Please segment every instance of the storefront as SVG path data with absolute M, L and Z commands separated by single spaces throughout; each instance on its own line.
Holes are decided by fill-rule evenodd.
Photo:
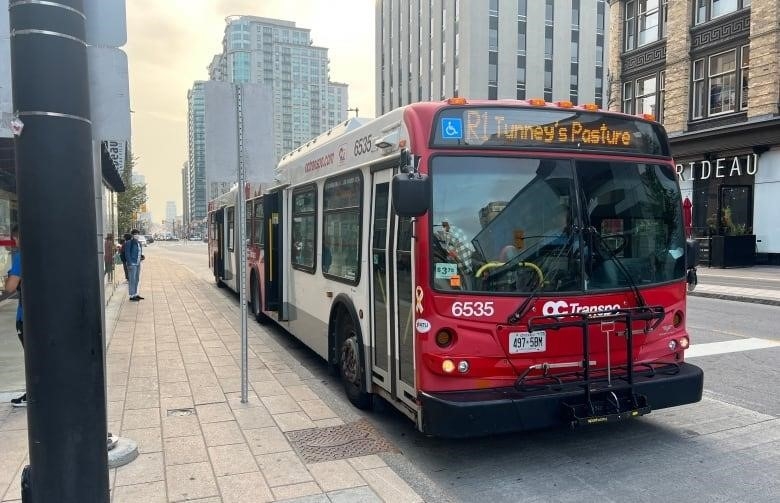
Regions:
M 690 234 L 699 240 L 702 246 L 704 263 L 716 267 L 748 266 L 758 263 L 780 264 L 780 172 L 780 118 L 686 134 L 670 138 L 683 197 L 690 201 Z
M 124 279 L 123 275 L 115 275 L 115 248 L 117 232 L 117 201 L 116 194 L 125 190 L 123 182 L 111 155 L 109 142 L 103 142 L 98 151 L 101 157 L 95 160 L 100 169 L 96 171 L 96 213 L 98 217 L 98 231 L 105 243 L 99 254 L 103 257 L 104 286 L 107 302 L 119 282 Z M 10 254 L 15 243 L 11 241 L 10 232 L 11 228 L 18 223 L 18 200 L 16 186 L 16 162 L 14 144 L 14 139 L 0 137 L 0 280 L 4 279 L 6 273 L 10 267 Z

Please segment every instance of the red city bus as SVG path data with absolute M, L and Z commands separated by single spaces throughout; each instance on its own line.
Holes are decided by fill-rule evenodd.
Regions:
M 577 425 L 625 420 L 658 409 L 700 401 L 704 373 L 683 359 L 690 342 L 686 326 L 686 284 L 695 283 L 696 248 L 685 239 L 680 191 L 666 133 L 652 118 L 631 116 L 563 102 L 525 101 L 469 101 L 457 98 L 442 102 L 411 104 L 371 121 L 330 131 L 282 158 L 277 170 L 280 184 L 264 191 L 254 205 L 262 203 L 263 213 L 246 224 L 264 230 L 259 280 L 259 309 L 339 369 L 348 398 L 358 407 L 368 407 L 377 394 L 413 419 L 421 432 L 444 437 L 473 436 L 566 424 Z

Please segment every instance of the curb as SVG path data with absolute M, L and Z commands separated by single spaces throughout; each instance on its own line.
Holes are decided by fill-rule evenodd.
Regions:
M 755 297 L 749 297 L 726 294 L 706 292 L 698 292 L 694 291 L 688 292 L 688 296 L 702 297 L 741 302 L 767 305 L 780 306 L 780 299 L 771 299 Z

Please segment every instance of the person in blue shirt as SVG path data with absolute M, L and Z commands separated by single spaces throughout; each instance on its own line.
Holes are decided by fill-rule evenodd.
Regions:
M 16 319 L 16 328 L 19 339 L 24 348 L 23 333 L 23 310 L 21 294 L 21 263 L 19 247 L 20 247 L 19 227 L 15 225 L 11 231 L 11 238 L 15 241 L 16 245 L 11 257 L 12 261 L 10 270 L 8 271 L 4 286 L 4 291 L 3 296 L 6 297 L 16 292 L 19 292 L 19 298 Z M 12 399 L 11 403 L 13 407 L 25 407 L 27 404 L 27 396 L 25 392 L 22 396 Z
M 138 293 L 138 286 L 140 277 L 141 263 L 144 257 L 142 251 L 142 246 L 139 240 L 139 232 L 136 228 L 131 231 L 132 240 L 125 243 L 124 250 L 125 261 L 127 265 L 129 278 L 128 283 L 129 301 L 139 301 L 144 299 Z

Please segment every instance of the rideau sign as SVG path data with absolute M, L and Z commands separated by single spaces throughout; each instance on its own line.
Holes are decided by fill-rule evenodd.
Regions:
M 711 178 L 723 178 L 746 175 L 753 176 L 756 174 L 758 165 L 758 154 L 747 154 L 749 155 L 719 158 L 712 160 L 693 161 L 685 164 L 680 163 L 676 164 L 676 171 L 680 182 L 692 180 L 707 180 Z

